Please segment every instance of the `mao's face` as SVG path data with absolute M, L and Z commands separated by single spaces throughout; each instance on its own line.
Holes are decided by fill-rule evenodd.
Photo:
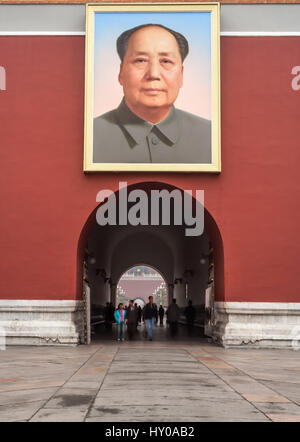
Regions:
M 163 109 L 168 111 L 175 101 L 182 86 L 183 78 L 183 67 L 178 45 L 174 36 L 163 28 L 153 26 L 149 26 L 136 31 L 130 38 L 127 50 L 120 68 L 119 81 L 123 88 L 125 98 L 128 106 L 137 114 L 145 114 L 147 111 Z

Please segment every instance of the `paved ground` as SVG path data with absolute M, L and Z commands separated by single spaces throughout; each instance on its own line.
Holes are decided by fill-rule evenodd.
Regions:
M 300 351 L 282 350 L 225 349 L 209 344 L 198 337 L 187 340 L 164 340 L 164 331 L 157 330 L 153 342 L 139 340 L 132 342 L 119 343 L 107 340 L 73 348 L 51 347 L 10 347 L 0 353 L 0 421 L 103 421 L 107 422 L 132 421 L 180 422 L 185 421 L 300 421 Z

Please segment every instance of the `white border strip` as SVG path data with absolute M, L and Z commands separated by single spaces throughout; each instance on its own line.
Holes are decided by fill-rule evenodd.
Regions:
M 81 36 L 85 36 L 85 32 L 69 31 L 0 31 L 0 36 L 76 36 L 80 35 Z
M 85 36 L 86 34 L 84 31 L 80 32 L 81 31 L 0 31 L 0 36 Z M 270 36 L 274 37 L 278 36 L 279 37 L 300 36 L 300 31 L 275 32 L 271 31 L 270 32 L 266 31 L 257 32 L 255 31 L 225 31 L 219 33 L 223 37 L 249 37 L 247 36 L 260 37 Z
M 229 31 L 227 32 L 225 31 L 220 33 L 221 36 L 242 37 L 252 36 L 256 37 L 271 36 L 284 36 L 282 37 L 291 36 L 300 36 L 300 31 L 274 32 L 276 31 L 259 31 L 261 32 L 255 31 L 240 31 L 232 32 L 234 31 Z
M 214 305 L 216 311 L 222 311 L 229 314 L 244 315 L 252 314 L 285 315 L 300 315 L 300 303 L 298 302 L 238 302 L 222 302 L 216 301 Z
M 0 302 L 0 316 L 2 312 L 30 312 L 34 313 L 39 312 L 45 313 L 54 312 L 75 312 L 83 309 L 83 300 L 19 300 L 9 299 L 11 300 L 1 299 Z M 1 320 L 0 323 L 1 326 Z

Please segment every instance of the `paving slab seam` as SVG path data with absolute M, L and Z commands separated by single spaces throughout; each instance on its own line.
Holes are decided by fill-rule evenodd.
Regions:
M 84 417 L 83 422 L 85 422 L 88 417 L 89 414 L 94 405 L 96 399 L 101 389 L 104 382 L 111 367 L 118 353 L 120 348 L 118 346 L 113 357 L 110 362 L 108 369 L 107 368 L 106 372 L 96 393 L 93 400 L 91 402 Z
M 60 386 L 58 388 L 53 394 L 53 395 L 49 397 L 43 405 L 35 412 L 33 414 L 27 421 L 29 421 L 34 418 L 34 417 L 38 412 L 44 408 L 45 408 L 45 405 L 52 400 L 55 395 L 57 394 L 60 389 L 64 387 L 64 386 L 80 369 L 102 348 L 101 345 L 99 349 L 98 347 L 97 350 L 90 355 L 75 372 L 74 371 L 68 379 Z
M 287 403 L 289 403 L 293 404 L 299 408 L 299 412 L 300 412 L 300 408 L 299 404 L 295 401 L 280 393 L 273 388 L 263 382 L 263 380 L 259 379 L 255 379 L 254 377 L 247 373 L 242 369 L 236 367 L 233 363 L 229 363 L 221 357 L 217 356 L 218 358 L 219 359 L 231 366 L 236 370 L 238 371 L 256 383 L 263 386 L 264 387 L 273 392 L 277 395 L 282 397 L 282 398 L 286 399 Z M 252 402 L 246 398 L 247 397 L 242 396 L 244 400 L 245 400 L 255 407 L 271 421 L 273 422 L 273 420 L 268 414 L 264 412 L 255 405 L 255 401 Z M 211 355 L 211 353 L 205 352 L 206 353 L 210 355 Z M 224 379 L 221 378 L 223 381 L 227 383 Z M 237 393 L 241 395 L 238 391 L 235 390 Z M 234 387 L 229 386 L 232 388 Z M 267 380 L 264 381 L 267 382 Z
M 17 402 L 12 404 L 0 404 L 0 408 L 3 407 L 15 406 L 22 405 L 30 404 L 38 402 L 41 402 L 41 400 L 37 399 L 33 399 L 35 400 L 31 400 L 24 402 L 25 401 L 21 402 Z M 43 408 L 42 406 L 41 408 Z
M 223 382 L 231 388 L 232 390 L 233 391 L 241 397 L 241 399 L 247 402 L 261 414 L 265 416 L 268 420 L 272 422 L 272 419 L 264 413 L 253 403 L 249 401 L 241 394 L 236 390 L 225 380 L 218 374 L 213 371 L 210 367 L 208 367 L 199 360 L 194 357 L 190 352 L 186 350 L 197 362 L 202 364 L 203 365 L 213 374 L 217 377 Z M 209 354 L 211 353 L 206 352 L 205 353 Z M 239 371 L 242 371 L 238 369 L 236 369 Z M 237 368 L 235 367 L 234 367 L 235 369 Z
M 235 368 L 236 370 L 240 372 L 245 376 L 246 376 L 251 379 L 255 382 L 267 388 L 272 391 L 277 395 L 279 395 L 286 399 L 289 402 L 299 407 L 299 411 L 300 413 L 300 408 L 299 404 L 295 401 L 294 401 L 283 394 L 279 393 L 273 388 L 268 385 L 265 385 L 264 381 L 267 382 L 269 382 L 267 380 L 255 379 L 254 377 L 247 373 L 242 369 L 238 368 L 230 362 L 230 364 L 220 357 L 217 358 L 219 359 Z M 207 352 L 206 352 L 208 354 L 212 354 Z M 252 402 L 249 403 L 253 404 Z M 244 398 L 245 400 L 247 399 L 245 398 Z
M 28 388 L 17 388 L 9 390 L 1 390 L 0 388 L 0 394 L 12 392 L 17 391 L 24 392 L 28 390 L 43 390 L 45 389 L 44 385 L 43 387 L 39 387 L 33 388 L 32 387 Z M 59 388 L 62 386 L 60 385 L 54 385 L 50 387 L 47 388 L 53 388 L 57 387 Z
M 8 408 L 6 407 L 14 406 L 30 404 L 38 402 L 42 402 L 41 401 L 40 399 L 35 399 L 28 401 L 24 402 L 23 400 L 23 402 L 19 402 L 11 404 L 0 404 L 0 408 L 4 407 Z
M 299 403 L 298 403 L 295 401 L 289 398 L 283 394 L 279 393 L 273 388 L 268 385 L 265 385 L 263 381 L 260 380 L 259 383 L 260 383 L 272 391 L 274 391 L 274 393 L 279 394 L 283 397 L 287 399 L 290 403 L 292 403 L 298 407 L 299 407 L 299 414 L 300 412 L 300 407 Z M 268 382 L 267 380 L 266 382 Z M 283 380 L 282 382 L 284 382 Z
M 180 388 L 186 384 L 182 376 L 186 374 L 186 381 L 193 390 L 199 374 L 201 387 L 197 387 L 199 407 L 203 406 L 203 401 L 208 400 L 208 412 L 213 411 L 214 401 L 222 398 L 229 402 L 223 415 L 213 414 L 223 421 L 225 413 L 229 421 L 246 420 L 271 422 L 300 421 L 300 398 L 294 391 L 300 382 L 296 382 L 300 372 L 295 354 L 287 353 L 287 363 L 282 357 L 282 353 L 257 357 L 250 352 L 238 353 L 224 352 L 201 344 L 194 346 L 181 342 L 168 346 L 145 343 L 137 346 L 110 343 L 106 345 L 96 345 L 87 352 L 82 352 L 75 357 L 64 358 L 62 354 L 51 354 L 51 359 L 46 361 L 45 369 L 48 373 L 45 379 L 40 379 L 44 365 L 31 358 L 22 367 L 18 365 L 19 379 L 12 378 L 8 363 L 3 373 L 4 378 L 0 380 L 0 385 L 8 395 L 3 401 L 18 401 L 8 406 L 4 404 L 0 406 L 4 418 L 16 421 L 55 421 L 66 420 L 86 422 L 93 421 L 103 421 L 111 415 L 110 411 L 96 408 L 105 406 L 106 396 L 114 408 L 121 408 L 121 418 L 127 407 L 117 398 L 111 401 L 109 392 L 115 390 L 115 381 L 124 382 L 123 391 L 134 386 L 135 375 L 146 376 L 145 366 L 153 374 L 162 373 L 163 381 L 170 370 L 171 386 Z M 156 397 L 156 402 L 143 401 L 143 395 L 139 393 L 138 406 L 154 408 L 155 413 L 160 413 L 160 407 L 171 407 L 177 416 L 181 407 L 190 406 L 188 402 L 173 403 L 167 391 L 161 400 L 167 402 L 160 404 L 160 399 Z M 80 404 L 63 402 L 64 394 L 67 400 L 74 396 L 75 403 L 83 394 L 85 389 L 89 400 Z M 204 387 L 213 376 L 217 394 L 213 394 L 209 384 L 207 391 Z M 67 370 L 62 371 L 59 365 L 55 365 L 54 359 L 65 362 Z M 30 378 L 24 380 L 21 368 L 25 370 L 27 365 Z M 210 420 L 211 416 L 200 414 L 198 418 Z M 160 420 L 165 421 L 168 416 L 164 410 Z M 145 409 L 137 420 L 146 419 Z M 131 395 L 140 386 L 139 380 L 138 385 L 129 391 Z M 34 360 L 34 370 L 30 372 L 30 362 Z M 290 387 L 285 387 L 286 379 L 290 379 Z M 29 384 L 31 379 L 36 379 L 35 385 Z M 129 403 L 136 406 L 129 395 Z M 165 389 L 172 388 L 167 381 Z M 135 360 L 139 351 L 143 355 Z M 125 418 L 132 419 L 131 412 Z M 34 399 L 38 395 L 42 400 Z M 19 382 L 19 389 L 14 382 Z M 124 379 L 129 382 L 128 388 Z M 36 357 L 42 358 L 42 353 Z M 52 400 L 56 401 L 52 407 Z

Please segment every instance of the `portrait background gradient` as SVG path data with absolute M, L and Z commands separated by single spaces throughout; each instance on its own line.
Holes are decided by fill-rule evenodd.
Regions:
M 122 99 L 123 93 L 122 88 L 118 81 L 118 76 L 120 64 L 120 60 L 116 50 L 116 40 L 123 31 L 145 23 L 152 23 L 161 24 L 181 33 L 188 39 L 190 52 L 184 62 L 184 84 L 175 103 L 176 107 L 211 120 L 211 12 L 112 12 L 95 12 L 95 38 L 94 45 L 95 51 L 94 74 L 94 117 L 98 116 L 117 107 Z

